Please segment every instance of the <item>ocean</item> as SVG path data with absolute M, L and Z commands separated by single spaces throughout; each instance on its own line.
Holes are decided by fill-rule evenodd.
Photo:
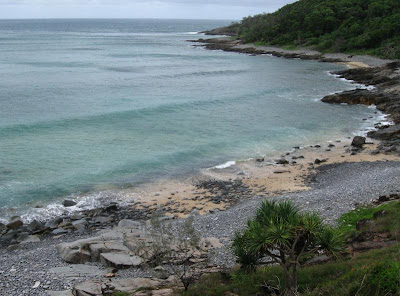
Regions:
M 225 167 L 237 160 L 262 156 L 271 157 L 294 146 L 320 143 L 364 132 L 371 128 L 378 115 L 374 109 L 361 106 L 329 105 L 319 101 L 329 93 L 353 89 L 358 86 L 330 75 L 329 71 L 344 69 L 343 65 L 214 51 L 204 50 L 187 41 L 203 37 L 198 32 L 229 24 L 229 21 L 186 20 L 0 20 L 0 222 L 17 213 L 28 220 L 35 206 L 46 209 L 48 213 L 65 198 L 90 197 L 95 200 L 102 193 L 152 182 L 160 178 L 178 178 L 208 167 Z

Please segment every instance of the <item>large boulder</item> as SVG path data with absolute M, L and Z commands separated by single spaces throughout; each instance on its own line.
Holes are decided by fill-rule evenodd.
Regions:
M 351 145 L 359 148 L 363 148 L 362 147 L 366 142 L 366 138 L 364 137 L 359 136 L 355 136 L 352 141 Z
M 113 291 L 118 292 L 122 292 L 130 294 L 135 292 L 140 289 L 154 289 L 162 285 L 163 283 L 157 280 L 150 279 L 146 278 L 127 278 L 125 279 L 114 279 L 110 281 L 104 282 L 100 280 L 89 280 L 85 282 L 75 285 L 72 292 L 74 296 L 103 296 L 102 287 L 111 287 Z
M 63 219 L 61 217 L 57 217 L 53 219 L 46 222 L 45 227 L 54 229 L 57 228 L 59 224 L 63 222 Z
M 137 256 L 127 254 L 117 253 L 102 253 L 100 256 L 100 260 L 104 266 L 117 268 L 118 269 L 125 269 L 133 267 L 137 267 L 141 265 L 143 263 L 143 259 Z
M 15 217 L 14 219 L 10 219 L 12 220 L 7 224 L 7 228 L 9 229 L 13 229 L 14 230 L 19 228 L 23 226 L 23 222 L 20 217 Z
M 44 230 L 44 228 L 45 228 L 43 223 L 39 221 L 35 220 L 34 220 L 27 225 L 27 230 L 32 233 L 35 232 Z
M 100 261 L 100 254 L 113 252 L 118 253 L 129 254 L 129 249 L 124 244 L 125 240 L 131 241 L 140 236 L 140 232 L 135 232 L 130 228 L 127 229 L 123 228 L 115 228 L 114 230 L 102 231 L 96 236 L 91 238 L 78 240 L 73 242 L 67 242 L 59 244 L 56 247 L 63 260 L 69 263 L 76 264 L 80 264 L 92 261 Z
M 78 284 L 73 288 L 72 293 L 75 296 L 103 296 L 102 289 L 102 281 L 100 280 L 90 280 L 85 282 Z
M 98 261 L 101 259 L 100 255 L 103 254 L 112 252 L 115 253 L 123 253 L 127 254 L 131 251 L 121 242 L 111 241 L 112 242 L 108 242 L 94 243 L 89 245 L 89 249 L 91 254 L 91 260 L 94 261 Z

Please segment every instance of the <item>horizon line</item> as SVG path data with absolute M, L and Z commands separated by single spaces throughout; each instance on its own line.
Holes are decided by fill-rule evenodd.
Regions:
M 154 18 L 150 17 L 146 18 L 142 18 L 138 17 L 139 18 L 113 17 L 61 17 L 45 17 L 41 18 L 0 18 L 0 22 L 2 20 L 91 20 L 89 19 L 96 20 L 194 20 L 215 21 L 237 21 L 239 20 L 231 19 L 217 19 L 209 18 L 211 19 L 203 18 Z

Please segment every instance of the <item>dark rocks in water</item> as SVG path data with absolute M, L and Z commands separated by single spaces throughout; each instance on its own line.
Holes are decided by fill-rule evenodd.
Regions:
M 321 101 L 326 103 L 347 104 L 353 105 L 355 104 L 374 105 L 372 104 L 379 105 L 385 103 L 389 101 L 388 95 L 382 94 L 384 93 L 374 92 L 364 89 L 355 89 L 357 90 L 346 91 L 341 93 L 329 95 L 323 98 Z
M 340 76 L 339 77 L 354 81 L 366 85 L 373 85 L 376 87 L 372 90 L 368 89 L 357 89 L 352 91 L 348 91 L 337 94 L 327 96 L 321 100 L 327 103 L 337 103 L 356 104 L 375 105 L 377 109 L 388 114 L 396 125 L 392 126 L 382 126 L 380 123 L 375 126 L 378 130 L 369 132 L 368 137 L 376 138 L 385 142 L 400 139 L 400 129 L 398 126 L 400 122 L 400 74 L 398 70 L 400 66 L 400 62 L 393 62 L 382 67 L 353 69 L 333 73 Z M 398 149 L 391 148 L 394 151 L 388 151 L 384 150 L 384 152 L 396 152 Z
M 57 217 L 53 219 L 46 222 L 45 227 L 55 229 L 53 228 L 57 228 L 58 225 L 63 222 L 63 219 L 61 217 Z
M 8 229 L 10 229 L 14 230 L 19 228 L 23 226 L 23 223 L 20 217 L 13 217 L 10 222 L 6 225 Z
M 64 200 L 63 202 L 63 206 L 66 207 L 71 207 L 77 205 L 77 203 L 71 200 Z
M 39 221 L 35 220 L 34 220 L 27 225 L 27 229 L 30 233 L 34 233 L 35 232 L 44 230 L 45 227 L 43 223 Z
M 281 159 L 279 159 L 275 161 L 277 165 L 278 164 L 282 165 L 289 164 L 289 162 L 285 159 L 283 158 Z
M 366 138 L 364 137 L 359 136 L 355 136 L 352 141 L 351 145 L 357 147 L 362 148 L 362 147 L 366 142 Z
M 393 125 L 395 126 L 390 126 L 386 128 L 382 128 L 375 131 L 372 131 L 368 133 L 368 136 L 371 137 L 381 140 L 383 140 L 400 139 L 400 126 L 398 125 Z
M 119 210 L 119 208 L 117 203 L 112 203 L 103 209 L 105 210 L 103 211 L 108 212 L 115 212 Z
M 375 105 L 377 109 L 391 115 L 390 116 L 395 124 L 400 124 L 400 61 L 395 61 L 380 67 L 360 68 L 351 69 L 333 72 L 336 76 L 368 86 L 374 86 L 374 88 L 363 89 L 361 88 L 354 90 L 326 96 L 322 100 L 322 102 L 340 104 L 354 104 Z M 347 62 L 347 60 L 326 57 L 322 54 L 294 53 L 289 53 L 278 49 L 270 51 L 252 47 L 238 47 L 237 45 L 243 43 L 239 40 L 231 40 L 231 38 L 212 38 L 210 39 L 203 39 L 191 41 L 204 44 L 199 45 L 211 50 L 219 50 L 249 54 L 253 55 L 268 54 L 279 57 L 312 60 L 317 60 L 321 62 Z M 400 139 L 400 135 L 398 131 L 394 130 L 389 132 L 379 130 L 376 132 L 371 132 L 369 136 L 385 141 L 395 138 Z M 397 153 L 400 150 L 396 148 Z M 313 147 L 319 148 L 317 145 Z
M 263 158 L 258 158 L 257 157 L 256 162 L 264 162 L 265 159 Z

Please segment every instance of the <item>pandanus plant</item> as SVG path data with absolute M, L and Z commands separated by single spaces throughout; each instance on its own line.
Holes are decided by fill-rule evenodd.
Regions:
M 279 264 L 283 268 L 285 279 L 285 289 L 283 294 L 291 296 L 298 295 L 297 288 L 297 275 L 303 258 L 308 255 L 323 253 L 327 253 L 335 255 L 341 248 L 342 242 L 340 235 L 331 227 L 323 223 L 323 219 L 318 214 L 314 213 L 301 212 L 297 207 L 290 202 L 284 202 L 278 203 L 266 200 L 257 211 L 255 218 L 248 221 L 247 228 L 240 232 L 235 233 L 232 249 L 243 269 L 252 270 L 262 258 L 268 258 L 268 261 L 262 260 L 263 263 Z

